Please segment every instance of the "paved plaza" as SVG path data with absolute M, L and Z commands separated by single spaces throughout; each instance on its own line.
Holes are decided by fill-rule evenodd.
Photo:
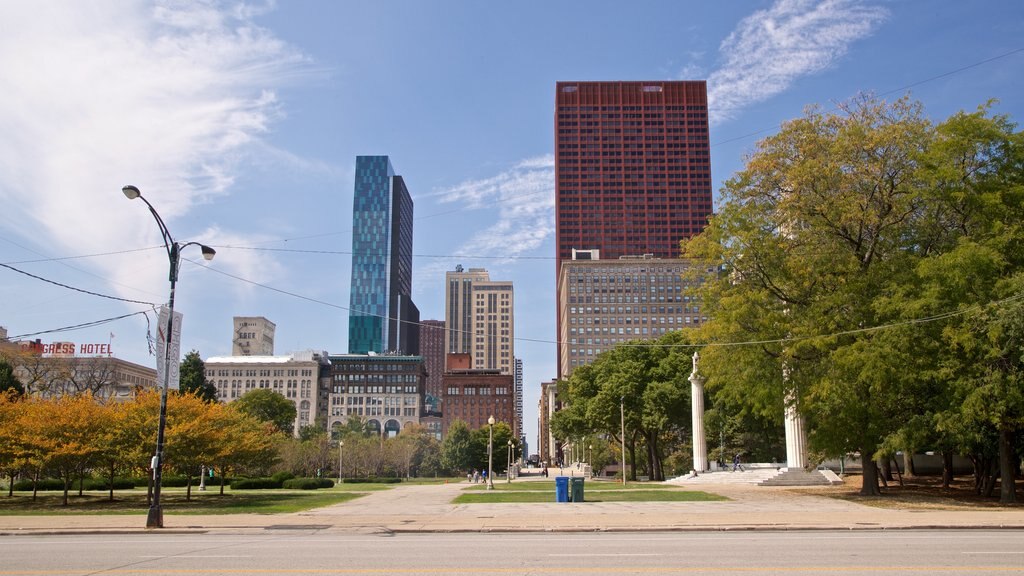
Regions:
M 392 489 L 370 493 L 355 500 L 305 512 L 282 514 L 189 515 L 165 514 L 165 531 L 209 531 L 326 530 L 362 533 L 439 532 L 542 532 L 776 530 L 835 529 L 863 530 L 949 528 L 1024 529 L 1024 508 L 993 508 L 981 510 L 905 510 L 883 509 L 825 496 L 818 488 L 790 489 L 730 483 L 706 484 L 693 488 L 727 497 L 729 501 L 699 502 L 599 502 L 565 503 L 547 503 L 456 504 L 450 503 L 469 482 L 436 485 L 402 484 Z M 145 514 L 123 515 L 0 516 L 0 535 L 31 533 L 145 532 Z M 528 477 L 515 482 L 540 480 Z

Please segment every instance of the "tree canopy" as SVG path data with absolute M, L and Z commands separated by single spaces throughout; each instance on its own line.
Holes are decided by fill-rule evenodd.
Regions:
M 279 393 L 268 389 L 254 389 L 244 394 L 232 403 L 240 412 L 250 415 L 261 421 L 271 423 L 281 432 L 288 435 L 293 435 L 293 428 L 297 413 L 295 404 Z
M 711 320 L 702 330 L 708 347 L 702 358 L 710 390 L 740 400 L 750 411 L 781 414 L 781 401 L 788 398 L 807 419 L 811 446 L 829 456 L 859 451 L 864 461 L 863 494 L 878 493 L 874 457 L 887 457 L 899 442 L 945 441 L 950 449 L 970 450 L 960 432 L 950 430 L 943 441 L 937 424 L 967 417 L 1001 431 L 1008 446 L 1021 428 L 1021 360 L 1016 319 L 1023 260 L 1024 141 L 1008 118 L 991 114 L 990 104 L 934 125 L 908 97 L 890 103 L 863 95 L 830 114 L 814 108 L 759 144 L 743 170 L 724 184 L 720 208 L 704 232 L 682 245 L 684 255 L 713 263 L 723 273 L 705 284 L 702 297 Z M 1004 500 L 1013 499 L 1013 475 L 1004 473 Z M 752 343 L 746 346 L 716 346 L 716 342 Z
M 197 350 L 192 350 L 185 355 L 180 367 L 179 390 L 184 394 L 192 394 L 209 403 L 217 402 L 218 394 L 216 386 L 206 378 L 205 364 Z

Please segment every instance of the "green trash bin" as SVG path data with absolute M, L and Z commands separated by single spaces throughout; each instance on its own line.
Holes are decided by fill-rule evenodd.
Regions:
M 570 502 L 584 502 L 584 478 L 571 477 L 570 480 Z

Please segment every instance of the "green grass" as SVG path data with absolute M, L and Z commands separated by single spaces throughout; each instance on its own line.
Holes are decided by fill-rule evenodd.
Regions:
M 586 480 L 584 484 L 585 492 L 596 491 L 643 490 L 666 490 L 678 489 L 673 486 L 659 483 L 627 483 L 626 487 L 619 482 Z M 543 481 L 523 481 L 508 483 L 503 480 L 494 480 L 494 490 L 511 491 L 546 491 L 553 494 L 555 489 L 555 480 Z M 482 483 L 477 485 L 472 485 L 465 490 L 486 490 L 486 485 Z
M 704 492 L 678 489 L 632 489 L 600 491 L 596 494 L 585 487 L 583 504 L 590 502 L 686 502 L 725 501 L 729 498 Z M 461 494 L 452 501 L 456 504 L 498 503 L 540 503 L 555 502 L 555 495 L 553 485 L 550 490 L 536 491 L 502 491 L 496 490 L 482 493 L 474 492 Z
M 202 492 L 193 489 L 191 501 L 186 501 L 184 489 L 164 489 L 161 494 L 161 501 L 165 514 L 198 514 L 291 513 L 348 501 L 360 497 L 367 491 L 378 490 L 381 485 L 363 485 L 358 489 L 353 485 L 352 490 L 329 489 L 323 490 L 226 490 L 223 496 L 217 490 Z M 109 501 L 107 492 L 85 492 L 80 498 L 76 492 L 69 494 L 69 504 L 62 506 L 62 492 L 40 492 L 37 499 L 33 500 L 30 492 L 15 492 L 14 497 L 0 496 L 0 515 L 129 514 L 145 514 L 148 509 L 145 489 L 115 491 L 115 500 Z

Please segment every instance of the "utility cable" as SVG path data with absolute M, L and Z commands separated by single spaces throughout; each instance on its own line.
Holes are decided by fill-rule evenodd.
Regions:
M 42 277 L 16 268 L 7 264 L 0 263 L 0 267 L 6 268 L 13 271 L 41 281 L 61 287 L 78 292 L 112 300 L 137 304 L 143 304 L 152 307 L 157 305 L 149 302 L 127 299 L 103 294 L 78 288 L 51 280 Z

